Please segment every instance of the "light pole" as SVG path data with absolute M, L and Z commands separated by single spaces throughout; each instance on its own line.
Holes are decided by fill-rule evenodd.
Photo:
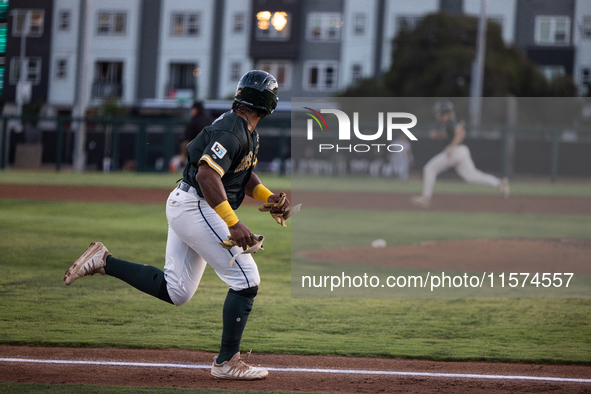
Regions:
M 483 87 L 484 69 L 485 62 L 486 44 L 487 20 L 487 8 L 488 0 L 481 0 L 481 10 L 478 27 L 477 40 L 476 58 L 472 68 L 471 96 L 470 105 L 471 125 L 473 129 L 479 126 L 481 121 L 481 114 Z
M 29 20 L 31 11 L 27 10 L 24 14 L 21 30 L 20 50 L 19 59 L 19 80 L 17 86 L 16 98 L 17 110 L 17 114 L 21 119 L 23 106 L 25 99 L 25 92 L 27 83 L 26 79 L 28 62 L 26 58 L 26 38 L 30 32 L 30 25 Z M 18 14 L 14 14 L 14 19 L 18 18 Z M 22 131 L 22 122 L 20 122 L 20 127 Z
M 89 68 L 88 64 L 89 54 L 89 43 L 92 23 L 91 12 L 92 0 L 81 0 L 81 11 L 80 15 L 81 37 L 79 44 L 81 47 L 78 52 L 81 58 L 78 63 L 79 67 L 79 71 L 78 86 L 76 94 L 77 98 L 73 113 L 74 117 L 80 118 L 75 134 L 74 139 L 73 168 L 74 172 L 82 172 L 85 170 L 86 158 L 85 148 L 86 140 L 86 127 L 85 118 L 89 95 L 88 87 L 89 83 Z

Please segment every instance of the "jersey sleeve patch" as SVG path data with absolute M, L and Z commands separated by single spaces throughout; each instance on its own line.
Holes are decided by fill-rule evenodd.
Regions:
M 225 147 L 224 149 L 224 146 L 218 142 L 215 142 L 211 149 L 213 151 L 214 157 L 218 157 L 216 158 L 221 159 L 226 155 L 227 151 Z

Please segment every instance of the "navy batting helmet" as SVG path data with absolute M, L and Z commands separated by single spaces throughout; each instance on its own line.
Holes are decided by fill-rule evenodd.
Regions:
M 238 84 L 235 95 L 235 101 L 265 111 L 267 115 L 271 114 L 275 109 L 277 105 L 278 99 L 277 95 L 278 91 L 278 84 L 274 76 L 264 71 L 258 70 L 254 70 L 248 72 L 243 76 Z

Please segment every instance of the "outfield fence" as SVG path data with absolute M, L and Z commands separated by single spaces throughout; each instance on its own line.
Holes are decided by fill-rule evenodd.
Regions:
M 85 124 L 85 140 L 84 149 L 86 168 L 92 170 L 112 171 L 117 170 L 132 170 L 140 172 L 167 172 L 172 159 L 179 153 L 187 120 L 178 118 L 120 117 L 103 117 L 81 118 L 69 117 L 5 116 L 1 118 L 0 161 L 0 168 L 5 169 L 11 166 L 18 167 L 35 168 L 41 165 L 53 165 L 56 171 L 61 171 L 64 167 L 73 163 L 75 138 L 80 125 Z M 274 159 L 283 162 L 289 153 L 289 122 L 267 122 L 265 126 L 258 129 L 265 148 L 259 155 L 259 161 L 269 168 Z M 23 146 L 31 148 L 27 150 L 21 149 Z
M 27 117 L 5 116 L 0 119 L 1 125 L 0 152 L 0 169 L 26 167 L 53 166 L 57 172 L 72 164 L 76 131 L 83 121 L 86 131 L 85 152 L 87 169 L 100 171 L 131 170 L 141 172 L 167 172 L 173 156 L 178 155 L 187 120 L 178 118 L 125 117 L 99 117 L 85 118 L 63 117 Z M 547 176 L 554 182 L 560 177 L 591 177 L 591 168 L 588 164 L 591 157 L 591 130 L 589 126 L 527 125 L 485 124 L 477 130 L 470 132 L 465 143 L 470 147 L 476 166 L 484 171 L 510 177 L 517 174 Z M 276 119 L 270 117 L 258 128 L 262 148 L 259 154 L 259 170 L 270 170 L 280 173 L 289 172 L 292 155 L 294 160 L 301 161 L 305 142 L 305 131 L 292 129 L 290 120 L 283 117 Z M 412 145 L 415 171 L 419 171 L 429 159 L 441 150 L 440 143 L 428 139 L 429 126 L 414 130 L 421 143 Z M 337 164 L 339 157 L 335 154 L 333 162 L 315 162 L 318 168 L 314 172 L 323 175 L 339 175 Z M 377 160 L 388 161 L 387 157 L 369 153 L 364 157 L 357 155 L 357 159 L 368 163 L 359 170 L 370 174 L 371 163 Z M 329 142 L 331 137 L 319 136 Z M 346 171 L 352 171 L 353 167 L 349 164 Z M 298 163 L 294 163 L 294 171 L 298 168 Z M 23 147 L 31 148 L 23 151 Z

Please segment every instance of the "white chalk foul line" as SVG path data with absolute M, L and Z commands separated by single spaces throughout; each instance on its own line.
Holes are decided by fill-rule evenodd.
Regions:
M 477 379 L 514 380 L 546 381 L 553 382 L 591 383 L 591 379 L 543 377 L 516 375 L 493 375 L 471 374 L 443 373 L 413 372 L 384 371 L 370 370 L 316 369 L 308 368 L 265 368 L 270 371 L 286 372 L 309 373 L 346 374 L 369 375 L 425 377 L 450 378 Z M 23 363 L 69 364 L 86 365 L 137 367 L 177 368 L 192 369 L 210 369 L 212 365 L 191 364 L 153 363 L 130 362 L 108 361 L 57 360 L 27 359 L 17 358 L 0 358 L 0 362 Z

